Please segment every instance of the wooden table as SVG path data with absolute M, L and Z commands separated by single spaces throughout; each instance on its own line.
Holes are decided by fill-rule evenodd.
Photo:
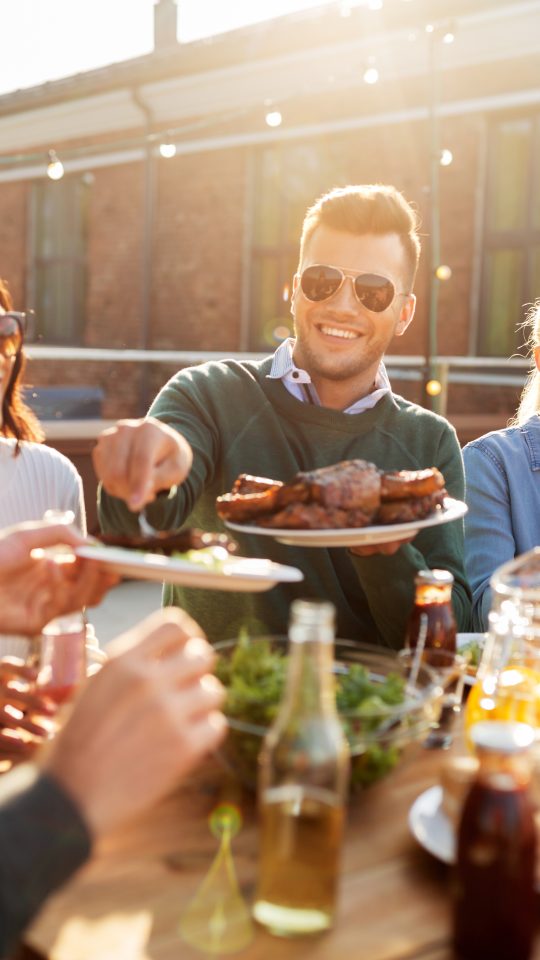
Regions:
M 50 901 L 27 934 L 26 942 L 52 960 L 193 960 L 207 955 L 182 941 L 178 924 L 217 851 L 217 842 L 208 829 L 208 815 L 223 798 L 237 803 L 242 809 L 245 824 L 233 843 L 234 860 L 242 891 L 249 900 L 256 876 L 256 824 L 253 798 L 239 794 L 212 763 L 146 817 L 106 840 L 93 860 L 66 888 Z M 234 955 L 240 960 L 373 960 L 441 960 L 449 959 L 450 908 L 447 868 L 419 847 L 408 831 L 407 813 L 419 793 L 437 782 L 441 753 L 419 749 L 417 755 L 351 803 L 345 840 L 338 912 L 334 930 L 318 938 L 277 939 L 256 927 L 251 945 Z M 540 940 L 533 956 L 540 959 Z

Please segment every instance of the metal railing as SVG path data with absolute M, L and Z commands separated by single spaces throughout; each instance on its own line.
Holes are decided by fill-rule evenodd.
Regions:
M 206 361 L 230 358 L 251 360 L 262 359 L 268 353 L 232 351 L 205 351 L 147 350 L 57 346 L 30 344 L 25 347 L 28 356 L 34 360 L 50 360 L 68 362 L 86 362 L 165 363 L 174 365 L 179 368 L 198 364 Z M 430 372 L 432 377 L 434 370 L 441 385 L 441 391 L 438 401 L 438 412 L 445 414 L 447 405 L 448 384 L 462 384 L 496 386 L 504 388 L 521 388 L 531 364 L 530 360 L 520 357 L 514 357 L 510 359 L 466 356 L 438 356 L 431 358 Z M 384 360 L 390 376 L 396 380 L 421 382 L 427 378 L 428 359 L 421 355 L 388 355 Z

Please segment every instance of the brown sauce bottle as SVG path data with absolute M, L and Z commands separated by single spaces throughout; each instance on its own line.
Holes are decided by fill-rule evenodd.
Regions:
M 405 644 L 409 649 L 415 649 L 420 642 L 425 650 L 443 650 L 456 654 L 456 637 L 457 629 L 451 601 L 452 586 L 454 579 L 450 571 L 435 569 L 419 571 L 415 578 L 415 601 L 408 623 Z
M 534 730 L 524 724 L 486 720 L 471 727 L 471 736 L 480 760 L 479 770 L 464 803 L 458 834 L 457 864 L 453 886 L 454 912 L 454 951 L 459 960 L 530 960 L 536 920 L 536 909 L 534 892 L 536 839 L 532 804 L 528 795 L 530 767 L 527 751 L 534 739 Z

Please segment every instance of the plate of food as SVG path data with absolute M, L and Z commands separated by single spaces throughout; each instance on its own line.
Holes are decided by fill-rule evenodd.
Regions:
M 408 539 L 424 529 L 459 519 L 466 513 L 467 508 L 465 503 L 447 497 L 432 515 L 424 519 L 399 524 L 379 525 L 371 525 L 366 527 L 335 529 L 299 529 L 273 528 L 242 524 L 225 521 L 230 529 L 240 532 L 273 537 L 282 543 L 290 545 L 318 547 L 333 547 L 368 546 Z
M 205 547 L 167 555 L 159 553 L 141 552 L 135 549 L 105 545 L 95 541 L 76 548 L 75 553 L 82 558 L 98 561 L 120 576 L 138 579 L 165 582 L 183 586 L 226 591 L 259 592 L 267 590 L 279 583 L 289 583 L 301 581 L 304 575 L 297 568 L 276 563 L 265 559 L 243 557 L 230 554 L 224 547 L 218 546 Z
M 467 511 L 466 503 L 448 497 L 442 474 L 435 468 L 416 471 L 380 471 L 374 464 L 361 460 L 349 460 L 335 465 L 297 474 L 287 483 L 243 474 L 236 479 L 231 491 L 217 498 L 216 507 L 218 514 L 229 528 L 238 532 L 272 537 L 282 543 L 301 546 L 333 547 L 382 544 L 412 538 L 422 529 L 460 519 Z

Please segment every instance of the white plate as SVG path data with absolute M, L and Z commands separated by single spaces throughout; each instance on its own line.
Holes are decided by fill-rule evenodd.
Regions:
M 442 810 L 442 787 L 437 785 L 428 789 L 417 797 L 410 809 L 408 819 L 411 832 L 420 845 L 438 859 L 448 864 L 454 863 L 456 854 L 455 847 L 455 833 L 452 825 Z
M 296 568 L 271 562 L 267 560 L 232 556 L 223 563 L 223 567 L 217 571 L 189 561 L 150 553 L 140 553 L 127 549 L 113 547 L 84 545 L 75 549 L 75 553 L 80 557 L 97 560 L 119 575 L 136 579 L 165 582 L 183 586 L 230 591 L 257 592 L 267 590 L 281 582 L 297 582 L 303 579 L 303 573 Z
M 410 522 L 384 525 L 376 525 L 359 528 L 327 529 L 297 529 L 269 528 L 253 525 L 241 524 L 225 521 L 226 525 L 231 529 L 239 532 L 272 537 L 282 543 L 290 545 L 318 547 L 344 547 L 364 545 L 376 545 L 406 539 L 417 534 L 420 530 L 459 519 L 465 515 L 467 508 L 466 503 L 446 497 L 442 508 L 437 510 L 427 518 Z
M 456 860 L 456 835 L 453 825 L 442 810 L 442 788 L 439 784 L 428 789 L 418 796 L 410 808 L 408 817 L 410 830 L 417 841 L 422 847 L 439 860 L 450 865 L 454 864 Z M 536 891 L 540 893 L 540 877 L 537 872 L 535 884 Z

